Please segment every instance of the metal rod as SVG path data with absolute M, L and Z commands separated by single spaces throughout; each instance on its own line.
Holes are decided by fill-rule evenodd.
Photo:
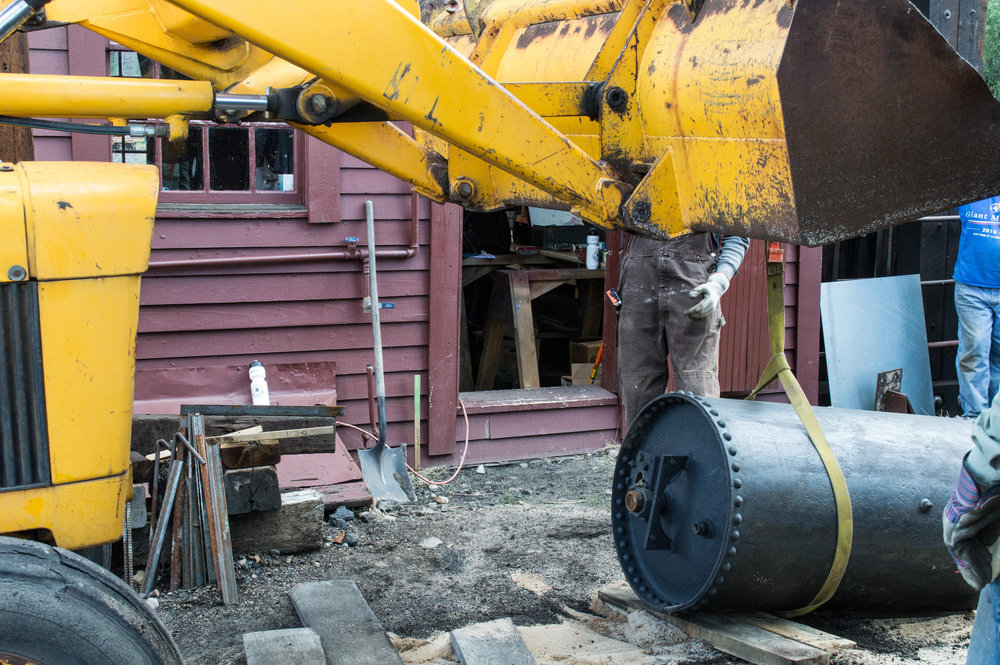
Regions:
M 181 442 L 195 457 L 202 465 L 206 464 L 207 462 L 190 443 L 182 433 L 178 432 L 174 434 L 174 439 Z
M 175 506 L 172 518 L 172 527 L 170 561 L 170 590 L 176 590 L 181 588 L 183 565 L 183 515 L 184 511 L 186 482 L 181 477 L 176 497 L 173 502 Z M 175 451 L 176 459 L 186 462 L 186 453 L 184 447 L 177 447 Z
M 379 407 L 378 414 L 379 442 L 384 442 L 385 434 L 387 429 L 385 411 L 385 389 L 380 322 L 380 311 L 377 287 L 373 203 L 369 199 L 365 204 L 369 270 L 369 277 L 372 321 L 373 325 L 373 339 L 376 401 Z
M 24 0 L 15 0 L 11 4 L 4 8 L 0 13 L 0 41 L 6 38 L 15 31 L 28 19 L 34 14 L 35 9 Z
M 378 436 L 378 425 L 377 408 L 375 400 L 375 386 L 374 369 L 372 365 L 366 365 L 367 379 L 368 399 L 370 427 L 372 433 Z M 362 439 L 362 447 L 365 447 L 366 442 Z
M 221 461 L 218 444 L 209 446 L 206 442 L 203 417 L 200 413 L 190 415 L 191 429 L 197 447 L 208 462 L 200 469 L 203 489 L 206 493 L 204 503 L 206 507 L 212 546 L 212 559 L 215 576 L 225 604 L 236 604 L 238 597 L 232 555 L 229 527 L 222 476 Z
M 421 390 L 420 374 L 414 374 L 414 467 L 416 471 L 420 471 L 420 426 L 421 416 L 420 412 Z
M 365 260 L 369 254 L 367 249 L 354 247 L 336 251 L 241 257 L 224 257 L 204 259 L 189 259 L 149 261 L 149 269 L 221 266 L 228 265 L 285 263 L 311 261 L 342 260 Z M 411 196 L 411 215 L 409 229 L 409 245 L 404 249 L 378 249 L 375 254 L 378 258 L 393 259 L 415 257 L 419 250 L 418 232 L 419 220 L 419 195 L 414 191 Z
M 166 525 L 169 521 L 184 465 L 184 461 L 175 459 L 172 463 L 166 490 L 166 495 L 163 507 L 163 517 L 158 523 L 151 542 L 147 564 L 141 590 L 142 595 L 147 595 L 151 592 L 155 579 L 160 556 L 166 533 Z
M 269 106 L 267 95 L 243 95 L 224 93 L 215 93 L 215 107 L 217 111 L 269 111 Z

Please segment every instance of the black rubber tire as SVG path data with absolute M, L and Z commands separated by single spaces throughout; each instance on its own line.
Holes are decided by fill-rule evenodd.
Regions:
M 31 541 L 0 537 L 0 662 L 5 652 L 42 665 L 105 665 L 118 664 L 153 665 L 181 665 L 182 659 L 170 634 L 148 605 L 121 580 L 95 564 L 72 552 Z

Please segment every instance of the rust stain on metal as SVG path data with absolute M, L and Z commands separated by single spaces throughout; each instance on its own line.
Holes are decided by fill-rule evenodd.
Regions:
M 558 23 L 554 22 L 546 22 L 528 26 L 519 37 L 515 47 L 521 50 L 526 49 L 529 45 L 537 39 L 550 36 L 556 33 L 560 27 Z
M 386 99 L 390 101 L 394 101 L 398 99 L 400 93 L 399 89 L 402 81 L 409 72 L 411 67 L 410 63 L 400 63 L 397 67 L 397 69 L 383 94 Z

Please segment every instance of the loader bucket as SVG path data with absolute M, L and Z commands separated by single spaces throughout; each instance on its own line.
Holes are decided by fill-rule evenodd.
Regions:
M 811 246 L 855 236 L 1000 193 L 1000 106 L 981 77 L 906 0 L 832 2 L 827 0 L 798 3 L 778 75 L 800 237 Z
M 816 246 L 849 238 L 1000 193 L 1000 106 L 980 76 L 908 0 L 796 0 L 707 0 L 693 21 L 685 4 L 668 5 L 639 67 L 639 104 L 653 168 L 626 204 L 625 212 L 672 235 L 682 229 L 725 232 Z

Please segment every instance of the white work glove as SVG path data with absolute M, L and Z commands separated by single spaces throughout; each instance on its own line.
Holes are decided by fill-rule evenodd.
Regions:
M 694 298 L 701 298 L 700 302 L 684 312 L 689 317 L 693 319 L 705 318 L 718 307 L 721 297 L 729 289 L 730 281 L 726 275 L 720 272 L 716 272 L 709 276 L 708 281 L 697 286 L 689 292 L 689 297 Z

